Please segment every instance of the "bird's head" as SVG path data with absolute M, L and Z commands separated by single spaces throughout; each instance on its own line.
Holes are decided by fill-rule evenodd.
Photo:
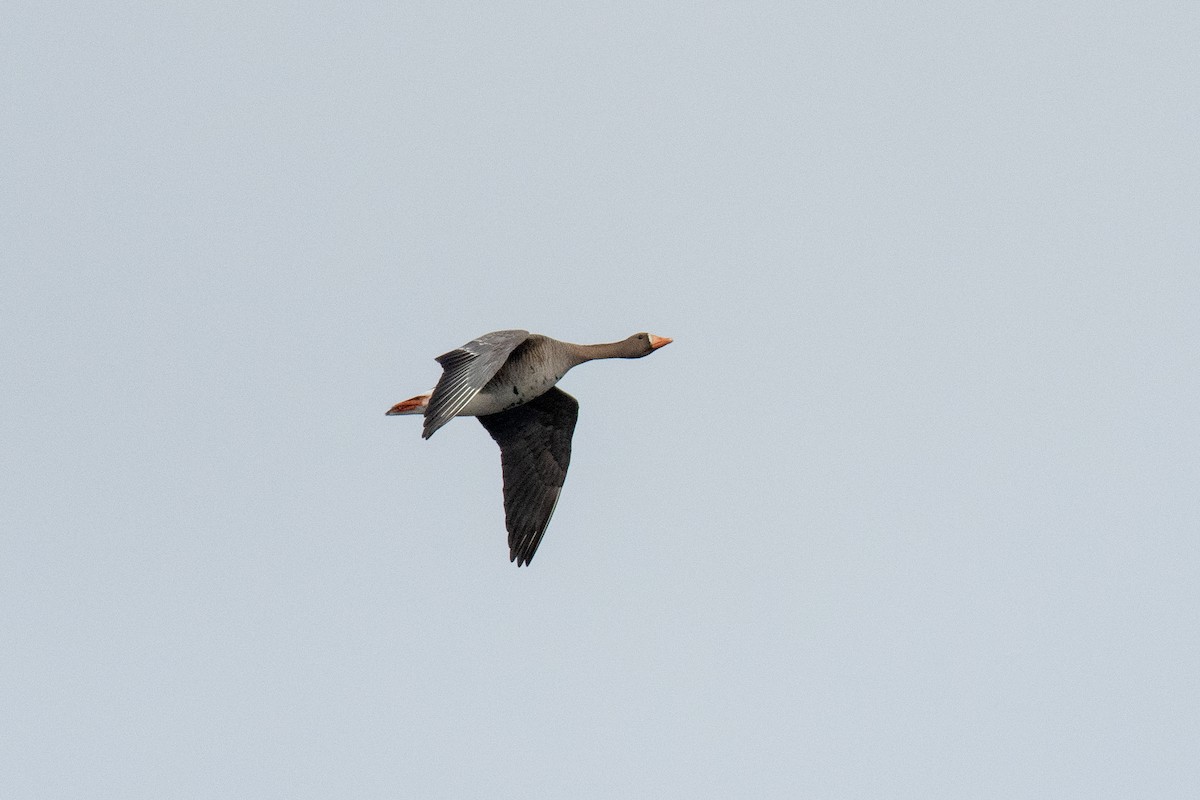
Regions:
M 629 337 L 625 340 L 629 353 L 628 358 L 638 358 L 643 357 L 673 341 L 671 338 L 658 336 L 644 332 L 640 332 Z

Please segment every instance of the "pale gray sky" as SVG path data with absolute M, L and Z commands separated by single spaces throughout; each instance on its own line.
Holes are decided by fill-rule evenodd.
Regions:
M 298 4 L 5 3 L 0 11 L 0 371 L 0 718 L 0 796 L 5 798 L 784 797 L 839 798 L 1193 798 L 1200 781 L 1200 55 L 1200 7 L 1193 3 L 922 3 Z M 582 402 L 571 473 L 553 523 L 531 569 L 507 562 L 497 447 L 474 420 L 458 420 L 425 443 L 416 418 L 385 418 L 387 407 L 436 381 L 435 356 L 483 332 L 508 326 L 589 343 L 649 330 L 677 341 L 648 360 L 585 365 L 561 384 Z

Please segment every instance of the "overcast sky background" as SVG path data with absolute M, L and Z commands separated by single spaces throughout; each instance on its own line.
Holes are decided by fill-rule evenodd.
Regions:
M 719 4 L 5 3 L 0 11 L 0 355 L 0 795 L 5 798 L 784 797 L 841 798 L 1192 798 L 1200 781 L 1200 7 L 1193 3 L 733 3 Z M 416 417 L 385 418 L 387 407 L 436 382 L 435 356 L 484 332 L 513 326 L 579 342 L 612 341 L 642 329 L 677 340 L 645 360 L 587 364 L 561 383 L 582 402 L 571 473 L 551 527 L 530 569 L 508 563 L 497 448 L 476 421 L 459 419 L 425 443 Z

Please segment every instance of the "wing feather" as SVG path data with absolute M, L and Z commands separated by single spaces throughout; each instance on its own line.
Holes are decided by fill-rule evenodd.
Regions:
M 570 462 L 572 438 L 578 415 L 578 403 L 573 397 L 557 388 L 552 388 L 530 402 L 501 413 L 477 417 L 501 449 L 506 525 L 509 535 L 510 559 L 520 566 L 530 564 L 556 507 Z
M 422 436 L 427 439 L 438 429 L 447 423 L 469 403 L 505 363 L 512 351 L 529 337 L 529 331 L 512 329 L 492 332 L 479 337 L 456 349 L 442 355 L 436 359 L 443 368 L 443 373 L 432 393 L 425 411 Z

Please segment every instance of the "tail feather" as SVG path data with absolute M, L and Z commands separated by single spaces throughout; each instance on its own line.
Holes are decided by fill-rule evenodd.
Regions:
M 386 412 L 386 415 L 424 414 L 430 398 L 431 392 L 426 392 L 395 404 L 391 409 Z

